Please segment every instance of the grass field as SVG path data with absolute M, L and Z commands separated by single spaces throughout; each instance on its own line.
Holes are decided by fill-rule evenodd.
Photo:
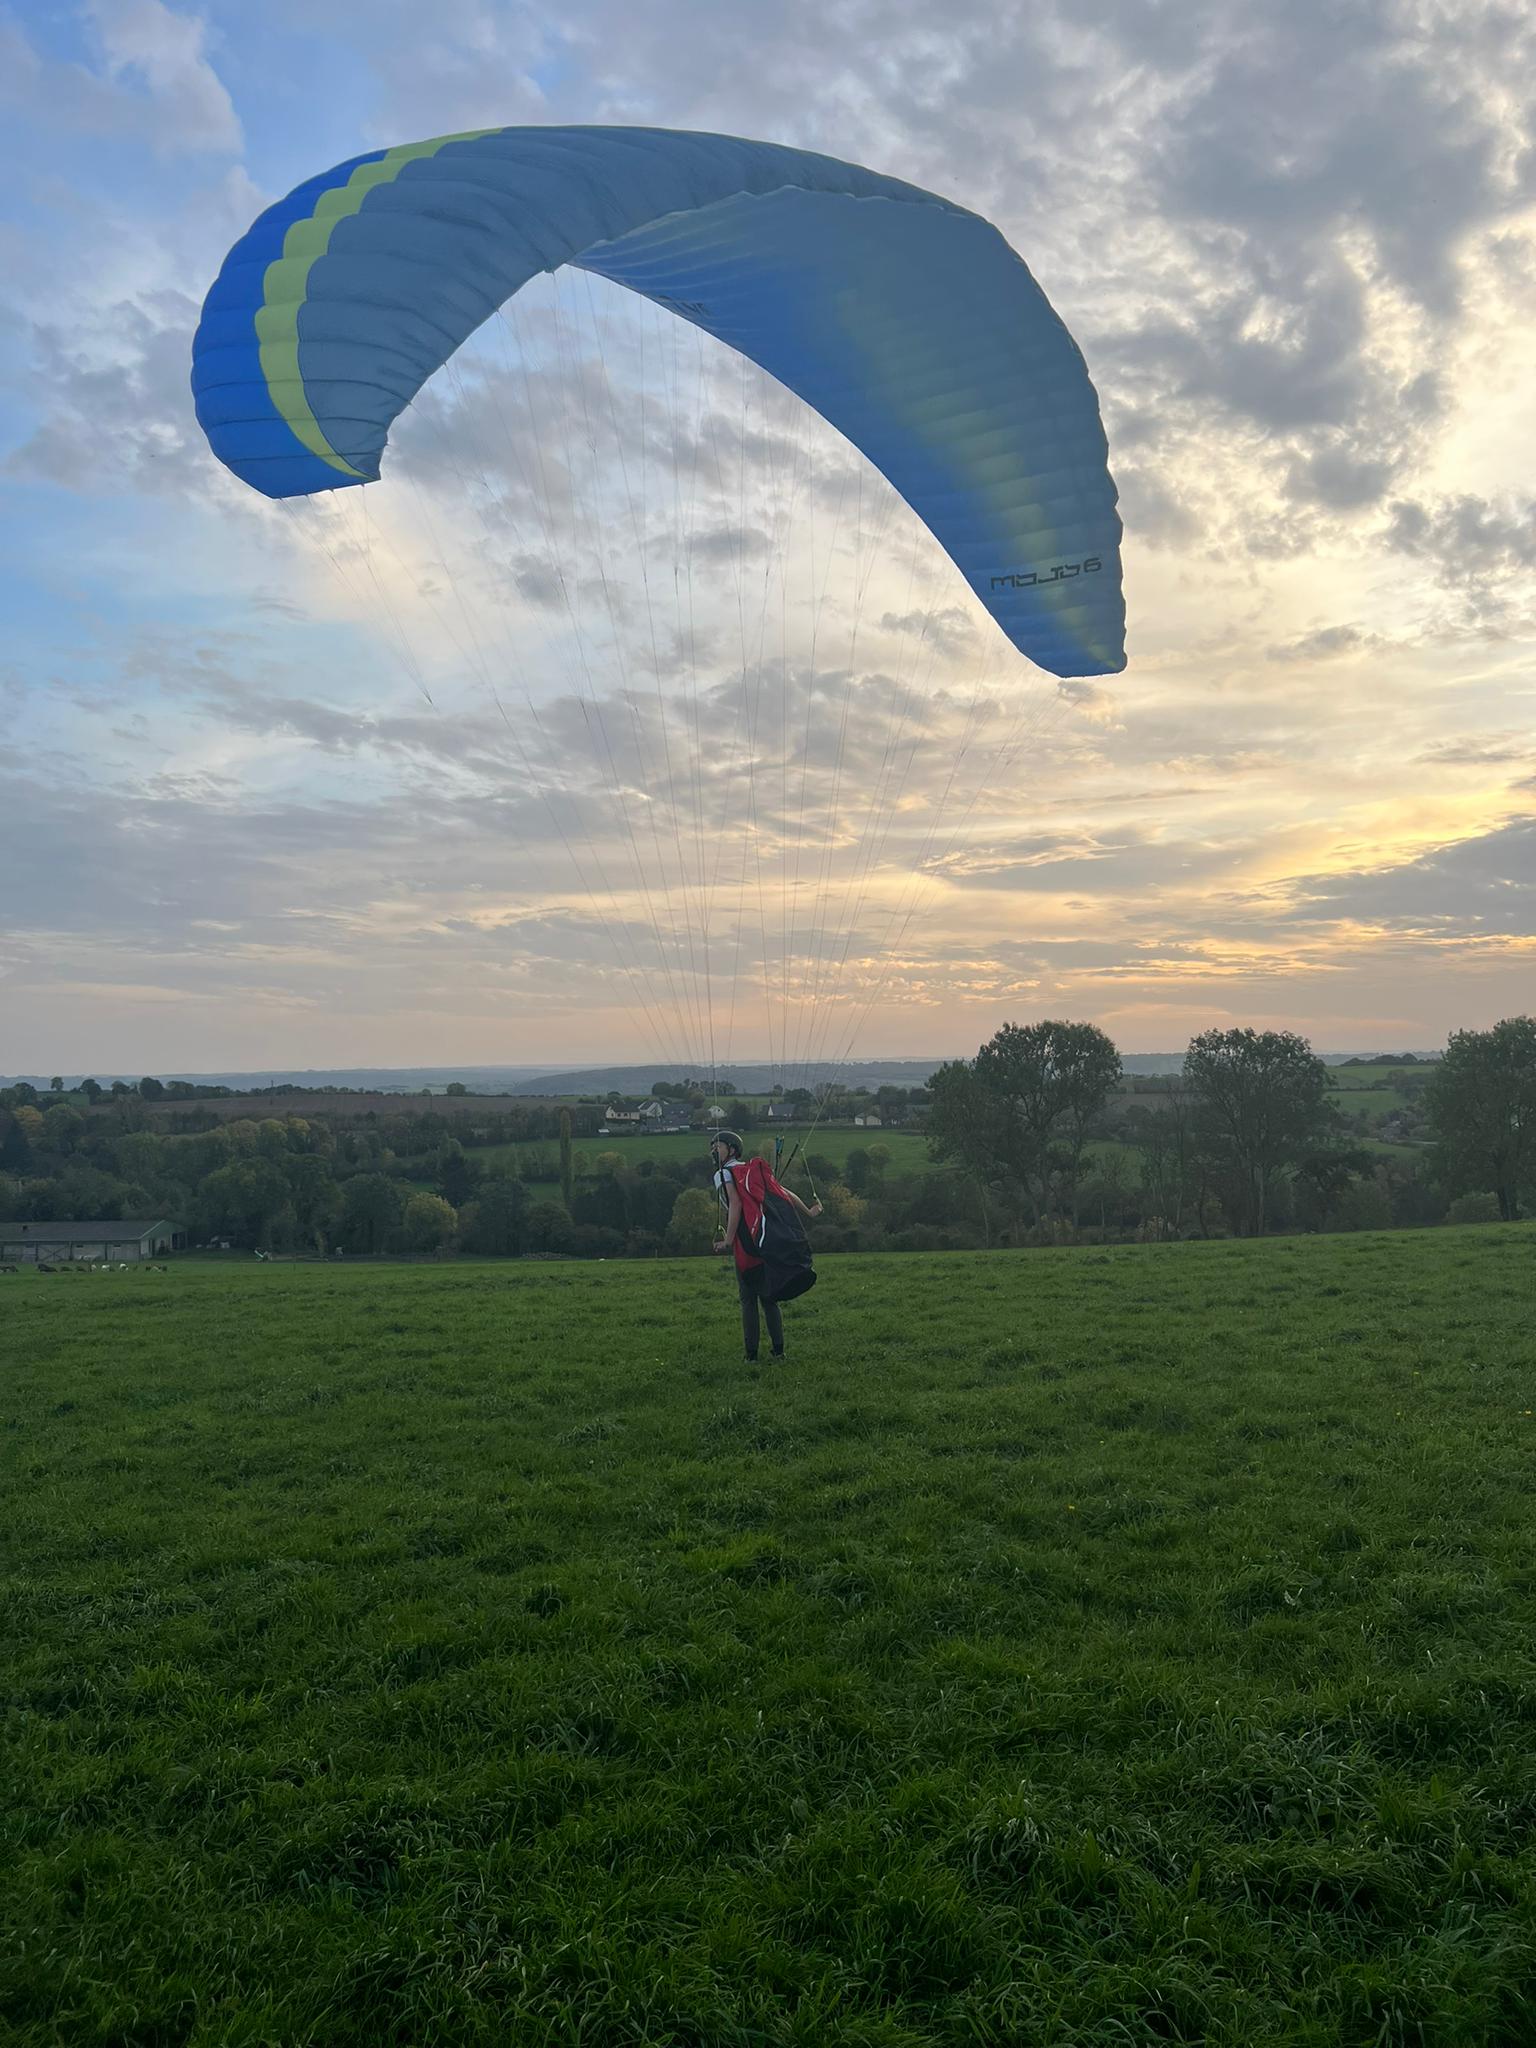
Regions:
M 791 1308 L 787 1366 L 741 1364 L 729 1275 L 710 1262 L 353 1268 L 247 1266 L 0 1281 L 4 1777 L 0 1833 L 0 2040 L 25 2046 L 653 2043 L 683 2048 L 1186 2043 L 1510 2048 L 1536 2040 L 1536 1326 L 1532 1228 L 1092 1251 L 825 1260 L 818 1292 Z

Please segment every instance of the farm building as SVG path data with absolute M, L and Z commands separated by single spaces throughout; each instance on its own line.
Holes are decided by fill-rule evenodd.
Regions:
M 185 1247 L 185 1232 L 164 1219 L 146 1221 L 121 1219 L 100 1221 L 0 1222 L 0 1263 L 28 1263 L 72 1260 L 130 1262 L 156 1257 Z

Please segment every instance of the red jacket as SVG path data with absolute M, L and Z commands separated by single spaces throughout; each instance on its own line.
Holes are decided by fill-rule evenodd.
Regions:
M 783 1196 L 785 1191 L 763 1160 L 734 1160 L 717 1175 L 716 1186 L 724 1193 L 724 1175 L 729 1174 L 735 1182 L 741 1205 L 741 1219 L 733 1246 L 733 1254 L 737 1268 L 743 1270 L 758 1267 L 763 1263 L 742 1241 L 754 1241 L 761 1216 L 765 1190 Z

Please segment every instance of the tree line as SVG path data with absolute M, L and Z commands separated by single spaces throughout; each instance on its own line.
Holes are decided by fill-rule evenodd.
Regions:
M 1536 1019 L 1519 1016 L 1484 1031 L 1457 1031 L 1424 1086 L 1424 1172 L 1410 1172 L 1356 1144 L 1333 1100 L 1333 1073 L 1302 1036 L 1289 1031 L 1210 1030 L 1190 1040 L 1179 1079 L 1159 1087 L 1155 1107 L 1122 1104 L 1120 1057 L 1109 1036 L 1091 1024 L 1057 1021 L 1005 1026 L 969 1061 L 950 1062 L 933 1077 L 927 1128 L 934 1156 L 957 1163 L 1002 1208 L 1014 1232 L 1081 1223 L 1085 1198 L 1107 1211 L 1106 1186 L 1123 1177 L 1125 1163 L 1090 1154 L 1094 1140 L 1117 1138 L 1138 1152 L 1139 1235 L 1258 1235 L 1279 1224 L 1327 1228 L 1341 1210 L 1381 1223 L 1438 1221 L 1470 1197 L 1463 1216 L 1490 1212 L 1512 1221 L 1536 1198 Z
M 1123 1089 L 1119 1052 L 1097 1026 L 1056 1020 L 1006 1025 L 969 1060 L 945 1064 L 924 1091 L 899 1091 L 927 1141 L 927 1159 L 903 1168 L 877 1136 L 835 1157 L 812 1137 L 807 1169 L 826 1207 L 816 1237 L 822 1249 L 925 1250 L 1006 1244 L 1258 1234 L 1279 1229 L 1353 1229 L 1517 1218 L 1536 1202 L 1536 1019 L 1511 1018 L 1486 1031 L 1458 1032 L 1422 1087 L 1421 1141 L 1371 1151 L 1336 1109 L 1330 1069 L 1296 1033 L 1214 1029 L 1191 1039 L 1180 1074 L 1135 1092 Z M 184 1224 L 195 1243 L 312 1254 L 639 1256 L 707 1251 L 718 1217 L 706 1158 L 665 1159 L 625 1145 L 603 1150 L 601 1115 L 592 1105 L 500 1105 L 470 1126 L 409 1102 L 385 1115 L 337 1104 L 307 1115 L 230 1119 L 190 1103 L 148 1120 L 149 1083 L 115 1096 L 50 1099 L 23 1085 L 0 1090 L 0 1213 L 13 1222 L 165 1216 Z

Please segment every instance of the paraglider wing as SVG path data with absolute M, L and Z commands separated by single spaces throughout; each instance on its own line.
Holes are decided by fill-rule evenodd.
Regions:
M 194 346 L 193 385 L 199 418 L 215 454 L 242 480 L 273 499 L 306 495 L 375 480 L 392 423 L 430 376 L 531 276 L 572 265 L 626 285 L 738 350 L 820 412 L 886 476 L 941 543 L 1014 646 L 1056 676 L 1117 673 L 1125 664 L 1116 497 L 1096 396 L 1080 351 L 1023 263 L 989 222 L 933 194 L 832 158 L 729 137 L 635 128 L 513 128 L 458 135 L 357 157 L 304 184 L 261 216 L 230 253 L 206 301 Z

